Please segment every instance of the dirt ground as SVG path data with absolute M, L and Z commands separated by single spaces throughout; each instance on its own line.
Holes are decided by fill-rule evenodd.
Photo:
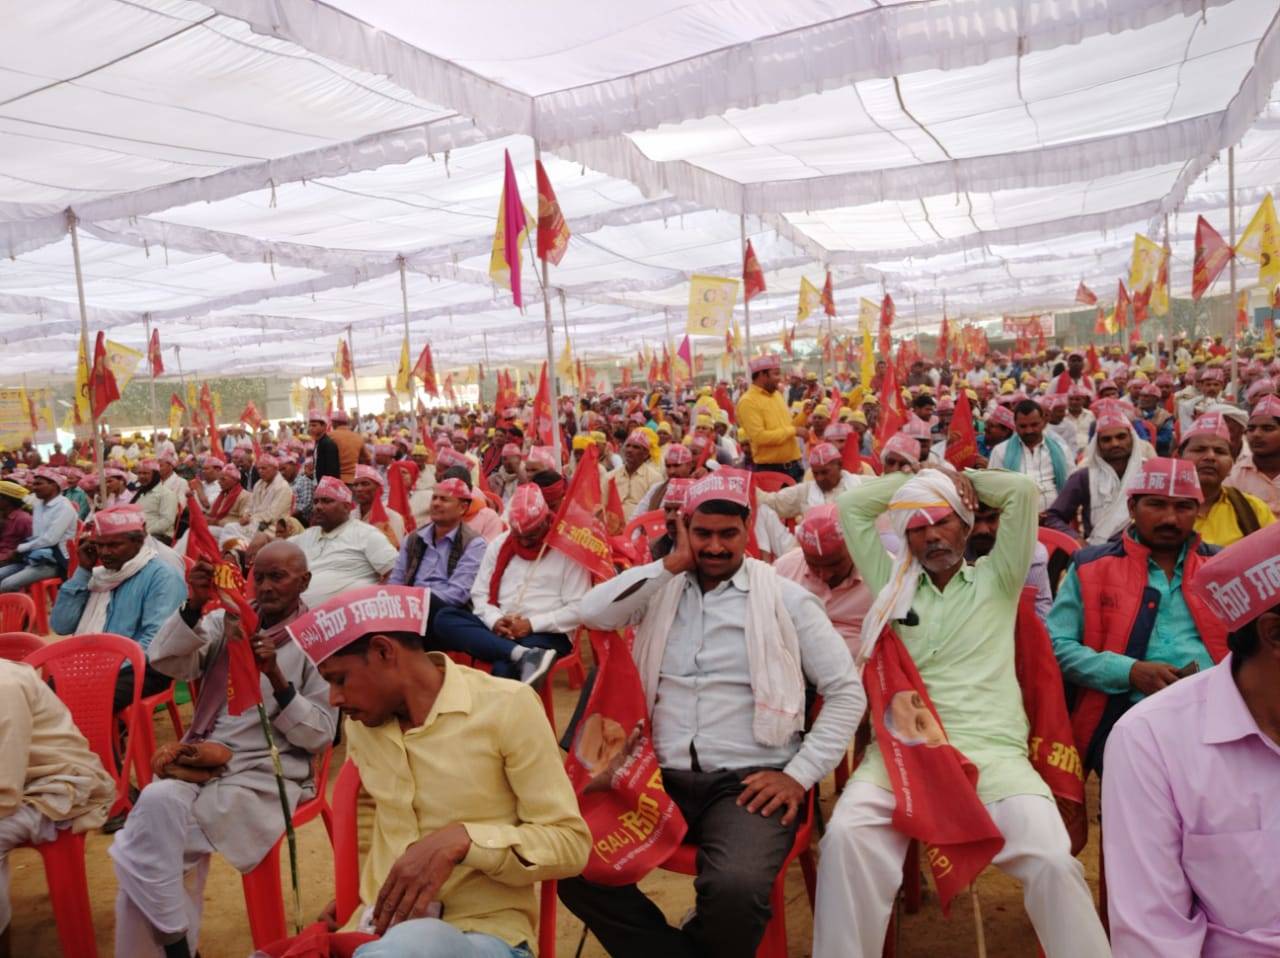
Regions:
M 12 958 L 54 958 L 60 951 L 41 860 L 36 852 L 24 850 L 12 854 Z M 917 915 L 901 915 L 896 954 L 904 958 L 946 958 L 977 955 L 973 907 L 965 897 L 954 901 L 950 919 L 942 917 L 933 889 L 926 887 L 923 905 Z M 200 946 L 202 958 L 246 958 L 252 951 L 241 883 L 235 869 L 215 855 L 208 880 Z M 978 881 L 983 931 L 989 956 L 1035 956 L 1038 944 L 1022 906 L 1019 886 L 995 869 L 988 869 Z M 319 819 L 298 830 L 304 921 L 312 921 L 332 896 L 333 864 L 329 843 Z M 86 842 L 87 870 L 100 958 L 112 957 L 116 883 L 107 850 L 112 838 L 94 832 Z M 811 947 L 812 913 L 798 866 L 793 864 L 787 879 L 788 958 L 808 957 Z M 658 871 L 641 884 L 674 923 L 692 907 L 692 879 Z M 583 925 L 561 906 L 558 917 L 557 952 L 562 958 L 574 958 L 582 937 Z M 563 730 L 578 695 L 565 687 L 563 677 L 557 675 L 555 690 L 557 728 Z M 1087 878 L 1096 895 L 1098 874 L 1096 814 L 1091 822 L 1090 842 L 1082 856 Z M 821 806 L 827 818 L 836 798 L 831 780 L 822 785 Z M 580 954 L 585 958 L 603 958 L 605 951 L 590 935 Z M 171 740 L 174 734 L 167 720 L 157 715 L 155 723 L 158 742 Z M 1098 798 L 1095 779 L 1089 797 L 1091 809 L 1097 810 Z M 343 758 L 340 749 L 332 762 L 335 776 Z M 190 717 L 190 705 L 182 705 L 183 721 Z M 281 864 L 287 885 L 287 859 Z

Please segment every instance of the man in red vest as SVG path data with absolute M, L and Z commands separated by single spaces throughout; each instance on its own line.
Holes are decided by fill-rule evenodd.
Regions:
M 1219 660 L 1226 654 L 1226 631 L 1221 622 L 1200 599 L 1184 591 L 1183 585 L 1218 548 L 1204 544 L 1193 530 L 1202 496 L 1194 465 L 1181 459 L 1155 458 L 1148 460 L 1125 488 L 1132 525 L 1109 542 L 1080 550 L 1061 585 L 1047 623 L 1056 656 L 1067 684 L 1076 686 L 1072 723 L 1076 743 L 1087 770 L 1100 770 L 1106 738 L 1114 724 L 1134 703 Z

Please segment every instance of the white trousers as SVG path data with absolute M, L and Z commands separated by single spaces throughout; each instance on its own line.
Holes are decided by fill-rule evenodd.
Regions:
M 822 840 L 815 908 L 813 958 L 876 958 L 880 957 L 910 840 L 891 825 L 895 802 L 893 793 L 868 782 L 851 782 L 840 797 Z M 1111 953 L 1080 864 L 1070 853 L 1070 840 L 1055 805 L 1041 796 L 1020 795 L 985 805 L 994 822 L 1007 841 L 992 862 L 1023 884 L 1025 907 L 1047 958 L 1107 958 Z
M 171 779 L 157 779 L 144 788 L 108 852 L 114 861 L 119 887 L 116 902 L 115 954 L 135 958 L 162 958 L 164 944 L 178 940 L 185 932 L 192 955 L 196 952 L 205 883 L 213 848 L 197 823 L 192 810 L 200 786 Z
M 9 852 L 18 846 L 52 841 L 56 836 L 56 827 L 54 822 L 30 805 L 21 804 L 11 815 L 0 817 L 0 934 L 8 928 L 12 915 L 9 893 L 10 872 L 8 862 Z

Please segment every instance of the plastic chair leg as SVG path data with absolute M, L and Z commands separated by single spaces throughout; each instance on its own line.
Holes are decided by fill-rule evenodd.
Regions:
M 799 855 L 799 859 L 807 895 L 811 909 L 816 905 L 816 863 L 812 850 L 807 849 Z
M 287 936 L 285 911 L 281 886 L 280 843 L 278 840 L 260 864 L 247 874 L 241 876 L 252 940 L 255 948 L 262 948 Z
M 572 690 L 580 689 L 585 684 L 586 676 L 586 672 L 580 658 L 576 656 L 567 667 L 567 675 L 569 687 Z
M 904 864 L 903 884 L 904 908 L 907 914 L 916 914 L 920 908 L 922 896 L 920 858 L 920 848 L 918 840 L 911 840 Z
M 182 739 L 184 732 L 183 724 L 176 703 L 171 693 L 169 698 L 165 705 L 170 720 L 176 737 L 179 741 Z
M 557 918 L 557 883 L 553 880 L 543 882 L 540 887 L 539 919 L 538 928 L 538 958 L 556 958 Z
M 786 904 L 784 889 L 785 883 L 785 871 L 778 876 L 772 889 L 770 902 L 772 914 L 756 953 L 756 958 L 787 958 L 787 943 L 785 910 Z
M 62 952 L 67 958 L 98 958 L 84 857 L 84 836 L 72 833 L 69 829 L 61 829 L 54 841 L 34 846 L 42 858 Z

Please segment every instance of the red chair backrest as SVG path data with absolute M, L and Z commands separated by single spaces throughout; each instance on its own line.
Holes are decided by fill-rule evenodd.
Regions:
M 12 661 L 23 661 L 32 653 L 43 647 L 45 643 L 41 638 L 31 633 L 22 631 L 15 631 L 0 634 L 0 659 Z
M 752 484 L 756 490 L 766 492 L 776 492 L 795 484 L 795 480 L 789 475 L 781 472 L 763 471 L 752 472 Z
M 36 615 L 36 607 L 32 597 L 24 593 L 2 593 L 0 597 L 0 632 L 26 632 L 29 628 Z
M 339 771 L 332 794 L 336 918 L 340 925 L 345 923 L 360 904 L 359 891 L 360 870 L 358 842 L 358 803 L 361 786 L 359 771 L 352 761 L 346 760 Z
M 1080 542 L 1071 536 L 1054 529 L 1039 527 L 1037 531 L 1037 539 L 1051 554 L 1056 551 L 1062 551 L 1068 556 L 1073 555 L 1081 546 Z
M 75 723 L 108 772 L 116 779 L 119 797 L 128 794 L 129 754 L 118 764 L 114 751 L 115 733 L 114 692 L 118 673 L 123 663 L 129 662 L 135 677 L 130 722 L 136 718 L 146 659 L 140 645 L 125 637 L 108 633 L 98 633 L 78 636 L 43 645 L 23 661 L 44 672 L 45 677 L 52 680 L 56 694 L 67 706 Z M 128 749 L 133 749 L 137 734 L 130 734 Z

